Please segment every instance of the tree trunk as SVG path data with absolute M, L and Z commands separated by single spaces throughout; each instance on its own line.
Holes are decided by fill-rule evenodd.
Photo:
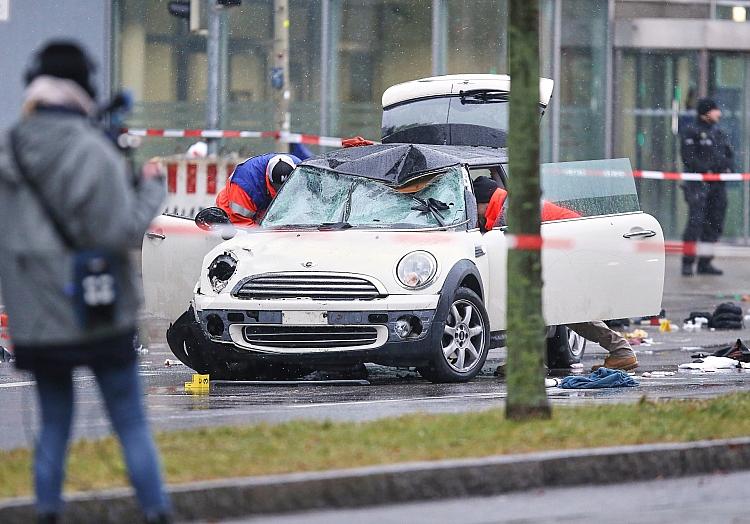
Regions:
M 511 90 L 508 143 L 510 163 L 508 221 L 511 233 L 518 240 L 531 240 L 531 248 L 511 249 L 508 253 L 508 288 L 507 339 L 508 353 L 506 370 L 508 394 L 506 408 L 507 417 L 513 419 L 550 417 L 550 410 L 544 384 L 544 361 L 545 345 L 541 298 L 542 281 L 541 272 L 541 251 L 532 246 L 540 235 L 539 123 L 539 21 L 538 0 L 510 0 L 509 46 L 512 86 Z

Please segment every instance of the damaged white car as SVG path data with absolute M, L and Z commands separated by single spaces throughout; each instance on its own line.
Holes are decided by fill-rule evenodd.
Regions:
M 190 262 L 210 244 L 221 240 L 216 233 L 181 235 L 188 219 L 160 216 L 144 245 L 144 275 L 149 309 L 176 320 L 166 335 L 173 353 L 188 366 L 217 378 L 273 378 L 369 362 L 393 366 L 414 366 L 428 381 L 456 382 L 469 380 L 480 371 L 491 346 L 502 344 L 505 326 L 507 242 L 502 228 L 482 234 L 478 228 L 471 179 L 479 175 L 499 174 L 501 183 L 508 176 L 504 149 L 482 147 L 385 144 L 336 151 L 299 165 L 278 195 L 258 229 L 236 232 L 235 237 L 216 246 L 204 258 L 192 297 L 176 287 L 187 284 L 182 275 L 195 270 Z M 628 160 L 548 165 L 543 169 L 547 198 L 578 212 L 582 218 L 545 223 L 541 232 L 551 247 L 543 249 L 544 313 L 548 325 L 655 314 L 660 310 L 664 269 L 663 235 L 657 220 L 640 211 Z M 557 336 L 549 348 L 553 357 L 571 362 L 581 358 L 566 336 Z M 609 176 L 580 176 L 585 172 L 609 172 Z
M 143 272 L 148 312 L 175 321 L 166 335 L 171 349 L 186 365 L 217 378 L 267 378 L 299 376 L 314 370 L 338 369 L 369 363 L 415 367 L 423 377 L 435 382 L 465 382 L 480 372 L 490 348 L 504 345 L 508 241 L 503 227 L 482 234 L 478 227 L 472 179 L 490 175 L 502 188 L 508 180 L 506 148 L 510 78 L 503 75 L 453 75 L 419 80 L 390 87 L 383 95 L 383 144 L 335 151 L 299 165 L 274 200 L 259 228 L 227 232 L 225 216 L 214 207 L 195 218 L 201 229 L 185 218 L 163 216 L 156 220 L 143 245 Z M 543 308 L 548 331 L 548 364 L 560 368 L 580 361 L 586 342 L 566 328 L 564 324 L 657 314 L 661 307 L 665 263 L 663 233 L 657 220 L 641 211 L 628 159 L 546 165 L 541 169 L 544 199 L 577 212 L 579 218 L 543 223 Z M 552 80 L 540 79 L 540 115 L 545 111 L 552 92 Z

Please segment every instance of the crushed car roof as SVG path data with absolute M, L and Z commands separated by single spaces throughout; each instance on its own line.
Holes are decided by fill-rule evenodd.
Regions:
M 397 186 L 405 184 L 424 173 L 456 165 L 483 166 L 507 162 L 507 149 L 486 147 L 413 144 L 383 144 L 339 149 L 305 161 L 302 165 L 315 167 L 343 174 L 359 176 L 382 181 L 390 185 Z

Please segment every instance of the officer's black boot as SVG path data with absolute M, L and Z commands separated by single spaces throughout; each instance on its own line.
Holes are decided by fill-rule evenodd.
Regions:
M 723 275 L 723 271 L 713 266 L 711 262 L 712 258 L 708 257 L 702 257 L 704 258 L 699 258 L 697 268 L 697 273 L 707 275 Z
M 682 270 L 681 272 L 682 276 L 693 276 L 693 259 L 689 257 L 683 257 L 682 262 Z

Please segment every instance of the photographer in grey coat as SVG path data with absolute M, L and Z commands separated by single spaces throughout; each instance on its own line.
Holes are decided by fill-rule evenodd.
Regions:
M 36 500 L 39 522 L 56 522 L 62 509 L 61 491 L 64 477 L 64 466 L 73 413 L 73 369 L 84 365 L 93 371 L 114 429 L 122 445 L 130 477 L 147 522 L 168 522 L 171 507 L 163 486 L 156 450 L 147 424 L 133 343 L 140 292 L 127 252 L 140 247 L 143 235 L 165 196 L 162 168 L 156 163 L 146 163 L 139 178 L 129 174 L 123 157 L 92 119 L 98 113 L 91 78 L 93 66 L 86 54 L 73 42 L 55 42 L 47 45 L 35 56 L 25 78 L 27 84 L 21 120 L 0 138 L 0 222 L 5 230 L 0 238 L 0 277 L 18 367 L 34 374 L 41 415 L 41 429 L 36 444 L 34 468 Z

